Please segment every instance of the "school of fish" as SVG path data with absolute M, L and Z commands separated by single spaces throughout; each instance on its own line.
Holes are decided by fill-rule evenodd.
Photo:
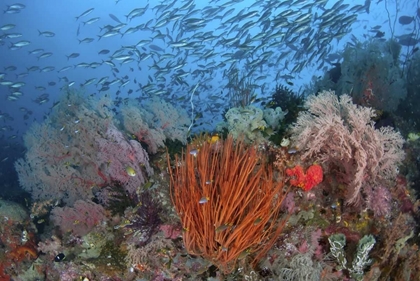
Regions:
M 52 46 L 59 31 L 52 26 L 48 30 L 38 29 L 38 43 L 26 39 L 27 34 L 14 31 L 20 24 L 12 19 L 14 14 L 30 13 L 34 3 L 2 5 L 6 17 L 0 21 L 0 49 L 7 49 L 25 56 L 35 56 L 39 63 L 35 65 L 2 65 L 0 72 L 1 103 L 17 102 L 27 96 L 34 103 L 52 108 L 59 99 L 59 91 L 67 87 L 81 87 L 90 95 L 108 94 L 113 98 L 116 112 L 119 105 L 129 98 L 139 98 L 157 96 L 188 109 L 194 105 L 194 126 L 211 125 L 211 116 L 219 116 L 229 105 L 229 100 L 238 90 L 238 86 L 245 83 L 254 97 L 260 97 L 258 101 L 271 94 L 277 83 L 293 85 L 293 79 L 308 67 L 324 71 L 341 58 L 335 47 L 345 37 L 348 44 L 355 44 L 360 40 L 351 34 L 360 14 L 370 13 L 372 3 L 368 0 L 361 4 L 349 4 L 343 0 L 336 1 L 328 0 L 258 0 L 254 1 L 232 0 L 210 0 L 207 5 L 195 0 L 150 1 L 134 1 L 116 0 L 115 5 L 127 4 L 136 5 L 125 11 L 124 16 L 101 12 L 99 7 L 92 7 L 74 15 L 63 15 L 63 20 L 74 22 L 75 29 L 67 37 L 80 47 L 69 53 L 64 53 Z M 79 69 L 95 71 L 99 69 L 107 75 L 86 77 L 85 81 L 78 81 L 72 78 Z M 27 81 L 34 72 L 48 76 L 48 83 L 29 87 Z M 0 108 L 1 131 L 13 131 L 12 127 L 6 123 L 15 117 Z M 410 46 L 418 43 L 418 39 L 409 34 L 399 38 L 400 44 Z M 19 107 L 25 121 L 34 113 L 32 107 Z M 416 17 L 401 16 L 398 23 L 409 26 Z M 84 29 L 98 30 L 96 37 L 82 37 Z M 369 29 L 372 36 L 381 39 L 381 26 Z M 83 51 L 88 46 L 98 55 L 85 57 Z M 96 42 L 109 42 L 109 48 L 98 48 Z M 114 43 L 122 40 L 132 43 L 123 45 Z

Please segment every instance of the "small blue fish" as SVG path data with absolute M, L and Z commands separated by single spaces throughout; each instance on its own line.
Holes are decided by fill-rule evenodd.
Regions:
M 190 155 L 194 155 L 192 156 L 196 157 L 198 153 L 198 150 L 196 149 L 192 149 L 191 151 L 190 149 L 190 153 L 189 151 Z
M 199 200 L 199 204 L 203 204 L 208 202 L 209 198 L 210 197 L 206 197 L 204 196 Z

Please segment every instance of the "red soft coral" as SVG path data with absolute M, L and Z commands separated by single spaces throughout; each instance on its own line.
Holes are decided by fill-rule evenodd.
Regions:
M 294 178 L 290 180 L 290 184 L 301 188 L 307 191 L 311 190 L 312 188 L 322 182 L 323 178 L 323 171 L 321 166 L 316 164 L 311 166 L 310 166 L 305 175 L 303 168 L 299 165 L 298 165 L 291 169 L 286 169 L 286 174 L 289 176 L 294 177 Z
M 323 171 L 321 166 L 316 164 L 309 167 L 306 173 L 306 182 L 304 188 L 305 191 L 309 191 L 311 189 L 315 186 L 322 182 L 323 178 Z
M 291 185 L 303 188 L 305 184 L 305 175 L 303 169 L 300 165 L 298 165 L 291 169 L 286 169 L 286 173 L 288 176 L 295 177 L 289 181 Z

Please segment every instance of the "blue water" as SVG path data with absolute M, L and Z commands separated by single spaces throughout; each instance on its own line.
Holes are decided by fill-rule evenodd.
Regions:
M 0 139 L 3 145 L 0 149 L 2 167 L 11 167 L 16 155 L 22 153 L 22 136 L 33 122 L 42 122 L 63 93 L 62 88 L 70 84 L 74 88 L 79 88 L 90 79 L 95 79 L 94 83 L 81 88 L 87 96 L 100 96 L 106 94 L 114 99 L 127 97 L 141 99 L 156 94 L 168 101 L 181 106 L 191 113 L 191 102 L 195 105 L 195 113 L 202 113 L 203 117 L 196 121 L 202 127 L 193 127 L 196 132 L 203 128 L 210 131 L 222 120 L 222 112 L 228 108 L 229 69 L 236 68 L 240 77 L 248 77 L 254 84 L 253 93 L 259 97 L 268 97 L 277 84 L 286 84 L 296 92 L 301 92 L 314 76 L 321 76 L 331 67 L 331 63 L 340 61 L 340 52 L 349 42 L 370 40 L 377 35 L 377 30 L 385 34 L 377 40 L 384 40 L 404 34 L 411 34 L 418 39 L 419 18 L 417 14 L 418 4 L 414 1 L 295 1 L 294 6 L 291 1 L 135 1 L 126 0 L 114 1 L 64 1 L 45 0 L 41 1 L 21 1 L 19 5 L 11 1 L 3 1 L 0 6 L 3 13 L 0 18 L 0 81 L 25 82 L 24 86 L 12 88 L 8 85 L 0 85 Z M 338 29 L 339 20 L 320 29 L 320 16 L 328 10 L 338 6 L 344 7 L 331 15 L 355 16 L 350 24 Z M 115 26 L 119 24 L 115 18 L 126 25 L 118 31 L 126 34 L 99 38 L 105 34 L 107 25 Z M 309 13 L 311 17 L 303 31 L 292 32 L 299 24 L 298 17 Z M 134 60 L 125 64 L 111 57 L 118 50 Z M 307 52 L 303 41 L 306 37 L 317 41 L 315 47 Z M 105 88 L 97 82 L 106 76 L 108 81 L 119 79 L 117 83 Z M 415 17 L 411 24 L 398 23 L 401 16 Z M 329 36 L 322 44 L 316 36 L 322 32 Z M 402 54 L 408 54 L 415 46 L 402 46 Z M 121 47 L 138 44 L 136 53 Z M 15 90 L 23 93 L 12 100 L 7 99 Z M 21 47 L 12 47 L 20 41 L 29 41 L 29 45 Z M 197 85 L 197 91 L 191 101 L 191 92 Z M 109 54 L 97 54 L 103 49 L 109 50 Z M 80 41 L 89 37 L 93 42 L 87 43 Z M 103 61 L 112 61 L 115 67 L 110 66 Z M 16 25 L 9 30 L 5 26 L 10 24 Z M 237 43 L 229 43 L 236 38 L 241 38 Z M 36 54 L 29 54 L 36 49 L 42 49 Z M 135 9 L 140 9 L 136 17 L 130 18 L 135 14 Z M 126 32 L 133 28 L 137 28 L 133 33 Z M 87 67 L 76 66 L 86 62 Z M 81 15 L 92 8 L 88 15 Z M 284 21 L 285 25 L 273 26 Z M 70 69 L 60 72 L 66 66 Z M 246 41 L 257 36 L 254 41 Z

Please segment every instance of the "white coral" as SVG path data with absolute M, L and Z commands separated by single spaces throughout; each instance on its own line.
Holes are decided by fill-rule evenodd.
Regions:
M 287 113 L 287 110 L 286 112 L 281 109 L 281 107 L 276 107 L 275 109 L 271 108 L 268 108 L 264 109 L 264 119 L 269 127 L 270 127 L 274 130 L 278 130 L 280 128 L 281 122 L 284 118 Z
M 227 121 L 227 128 L 232 135 L 235 139 L 239 137 L 244 137 L 246 141 L 254 141 L 258 139 L 262 138 L 261 129 L 264 129 L 267 125 L 263 118 L 263 111 L 257 107 L 251 106 L 247 106 L 245 107 L 236 107 L 229 109 L 225 116 Z

